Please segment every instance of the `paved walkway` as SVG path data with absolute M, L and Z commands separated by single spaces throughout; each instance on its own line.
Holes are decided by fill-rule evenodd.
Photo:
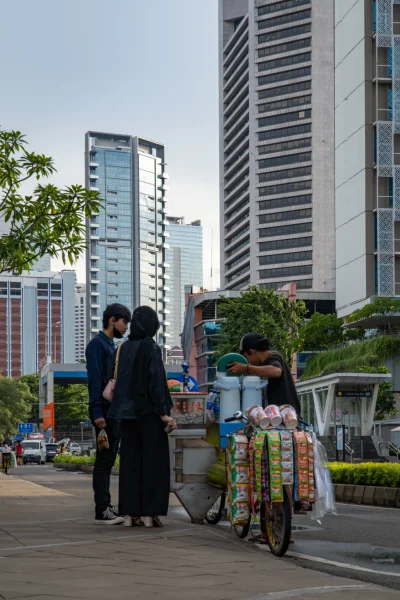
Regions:
M 225 527 L 193 526 L 178 507 L 173 507 L 163 530 L 152 529 L 96 526 L 93 522 L 91 483 L 88 475 L 57 471 L 50 468 L 39 471 L 33 467 L 28 482 L 17 477 L 0 475 L 0 598 L 7 600 L 17 599 L 48 600 L 68 598 L 87 600 L 149 598 L 183 600 L 219 599 L 234 600 L 334 599 L 349 600 L 399 600 L 399 592 L 300 568 L 293 559 L 277 559 L 237 538 Z M 113 478 L 113 489 L 117 487 L 117 478 Z

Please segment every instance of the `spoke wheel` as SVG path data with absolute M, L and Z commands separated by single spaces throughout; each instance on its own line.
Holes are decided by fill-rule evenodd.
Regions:
M 250 516 L 247 522 L 247 523 L 242 524 L 234 525 L 234 529 L 237 536 L 242 539 L 246 538 L 249 533 L 251 521 Z
M 289 498 L 285 489 L 284 490 L 284 501 L 281 503 L 270 503 L 267 512 L 263 507 L 264 519 L 262 519 L 265 529 L 264 533 L 266 535 L 271 552 L 276 556 L 281 557 L 287 552 L 290 543 L 291 527 L 291 511 Z
M 222 517 L 225 507 L 226 497 L 226 493 L 222 491 L 222 493 L 210 510 L 206 513 L 205 519 L 208 523 L 214 525 L 218 524 Z

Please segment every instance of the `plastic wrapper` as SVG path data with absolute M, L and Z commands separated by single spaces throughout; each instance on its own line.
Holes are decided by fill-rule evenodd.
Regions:
M 228 453 L 229 462 L 232 469 L 239 464 L 249 464 L 249 443 L 247 437 L 244 435 L 233 435 L 235 434 L 229 436 Z
M 232 525 L 235 525 L 247 523 L 250 515 L 249 510 L 249 506 L 247 502 L 243 502 L 241 503 L 237 503 L 233 505 L 228 507 L 228 518 Z
M 233 469 L 229 470 L 229 479 L 232 484 L 249 484 L 249 465 L 245 464 L 237 464 Z
M 102 450 L 109 449 L 109 442 L 107 434 L 103 428 L 99 433 L 97 439 L 98 450 Z
M 283 485 L 293 485 L 294 481 L 294 459 L 293 450 L 292 433 L 289 431 L 280 431 L 281 445 L 282 474 L 282 481 Z
M 271 502 L 283 502 L 283 485 L 282 476 L 281 453 L 281 440 L 279 431 L 269 431 L 267 434 L 267 438 L 269 462 L 269 476 L 270 498 Z
M 247 502 L 249 501 L 248 484 L 236 484 L 232 489 L 232 496 L 231 494 L 232 501 L 232 505 L 239 503 Z
M 315 500 L 312 513 L 311 518 L 318 521 L 323 518 L 326 514 L 337 514 L 334 490 L 326 452 L 321 442 L 319 442 L 313 433 L 314 463 L 315 485 Z

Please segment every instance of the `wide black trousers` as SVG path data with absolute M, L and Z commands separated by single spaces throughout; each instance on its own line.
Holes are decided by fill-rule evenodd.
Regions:
M 170 489 L 170 468 L 168 435 L 164 430 L 165 426 L 158 415 L 150 414 L 145 417 L 131 420 L 125 419 L 121 422 L 120 471 L 119 490 L 119 514 L 138 517 L 167 515 Z

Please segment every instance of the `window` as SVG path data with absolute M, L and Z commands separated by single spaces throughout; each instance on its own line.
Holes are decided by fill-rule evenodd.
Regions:
M 228 289 L 233 290 L 242 289 L 247 286 L 250 282 L 250 278 L 248 277 L 246 277 L 246 278 L 242 280 L 234 285 L 229 287 Z M 215 377 L 216 376 L 212 375 L 212 379 L 215 379 Z
M 233 268 L 248 258 L 249 258 L 250 254 L 250 250 L 248 250 L 242 254 L 237 258 L 233 261 L 227 264 L 226 266 L 227 270 L 229 270 Z
M 311 165 L 306 167 L 288 169 L 266 173 L 260 174 L 259 177 L 259 183 L 284 179 L 296 178 L 311 175 L 312 169 Z
M 311 109 L 293 112 L 280 114 L 262 118 L 258 119 L 258 127 L 265 127 L 277 124 L 289 122 L 303 119 L 307 119 L 311 118 Z
M 311 193 L 306 195 L 303 195 L 273 199 L 259 202 L 259 210 L 265 210 L 277 208 L 282 208 L 299 205 L 310 204 L 312 203 L 312 197 Z
M 311 104 L 311 95 L 302 96 L 286 99 L 268 103 L 260 104 L 258 108 L 260 114 L 261 113 L 275 111 L 302 105 Z
M 258 44 L 262 44 L 270 42 L 276 40 L 297 36 L 311 32 L 311 23 L 306 24 L 289 28 L 275 31 L 263 34 L 258 36 Z
M 275 27 L 296 21 L 307 19 L 311 18 L 311 10 L 303 10 L 305 11 L 294 12 L 284 15 L 263 20 L 258 22 L 258 30 L 262 29 Z
M 241 197 L 249 190 L 249 186 L 247 181 L 246 184 L 237 191 L 226 203 L 226 208 L 228 208 L 231 206 Z
M 248 272 L 250 269 L 250 264 L 247 264 L 242 267 L 234 273 L 229 276 L 228 277 L 227 279 L 228 283 L 235 279 L 236 279 L 241 276 Z
M 246 219 L 249 217 L 249 211 L 246 211 L 246 212 L 235 220 L 227 227 L 226 228 L 226 233 L 228 233 L 233 229 L 235 228 Z
M 302 265 L 300 266 L 282 267 L 278 268 L 266 269 L 259 271 L 259 276 L 261 279 L 265 279 L 273 277 L 286 277 L 294 275 L 312 274 L 312 265 Z
M 303 252 L 293 252 L 284 254 L 280 254 L 268 255 L 259 257 L 259 264 L 261 265 L 278 264 L 287 262 L 291 262 L 312 260 L 312 251 L 305 251 Z
M 246 197 L 243 201 L 239 203 L 236 207 L 225 215 L 225 221 L 226 221 L 230 220 L 233 216 L 242 210 L 243 208 L 249 204 L 249 197 Z
M 311 123 L 305 123 L 305 124 L 276 129 L 260 132 L 258 136 L 259 141 L 269 140 L 272 139 L 276 139 L 309 133 L 311 132 Z
M 296 182 L 291 183 L 291 182 L 283 184 L 273 185 L 263 188 L 259 188 L 259 195 L 262 196 L 279 195 L 277 194 L 285 193 L 294 192 L 302 190 L 310 190 L 312 185 L 312 180 Z
M 300 233 L 307 233 L 312 231 L 312 222 L 307 222 L 305 223 L 301 223 L 282 226 L 266 228 L 259 230 L 259 235 L 262 239 L 262 237 L 271 237 L 288 235 Z
M 62 286 L 62 284 L 60 283 L 51 283 L 51 290 L 61 290 Z
M 306 38 L 298 40 L 291 42 L 284 43 L 273 46 L 266 47 L 258 50 L 258 57 L 261 58 L 266 56 L 270 56 L 281 53 L 284 53 L 301 49 L 306 48 L 311 46 L 311 37 Z
M 311 62 L 311 51 L 306 53 L 302 53 L 266 61 L 264 62 L 258 63 L 258 72 L 262 72 L 271 70 L 304 62 Z
M 236 240 L 243 236 L 243 235 L 249 231 L 250 227 L 249 223 L 247 222 L 245 226 L 238 231 L 225 241 L 228 246 Z
M 7 295 L 7 282 L 0 282 L 0 295 L 5 296 Z
M 297 290 L 312 289 L 312 279 L 300 280 L 293 280 L 293 279 L 289 281 L 271 282 L 259 285 L 261 289 L 278 289 L 283 287 L 283 286 L 295 281 Z
M 259 161 L 259 168 L 261 169 L 290 164 L 300 163 L 305 162 L 311 162 L 311 152 L 306 153 L 301 153 L 281 156 L 265 159 Z
M 267 242 L 263 242 L 259 243 L 259 252 L 265 251 L 287 249 L 292 248 L 312 246 L 312 238 L 310 235 L 309 237 L 295 238 L 286 239 L 282 240 L 275 240 Z
M 267 85 L 272 83 L 294 79 L 303 77 L 311 75 L 311 66 L 285 71 L 283 71 L 264 76 L 258 77 L 258 85 L 260 86 Z
M 312 137 L 306 138 L 269 144 L 259 147 L 259 155 L 276 153 L 285 151 L 298 149 L 306 147 L 310 147 L 312 143 Z
M 228 252 L 226 253 L 226 257 L 228 258 L 234 254 L 235 254 L 240 250 L 246 246 L 250 243 L 250 238 L 248 237 L 247 236 L 244 240 L 234 247 Z
M 269 98 L 297 93 L 298 92 L 311 90 L 311 80 L 306 80 L 308 81 L 304 81 L 288 85 L 284 85 L 259 91 L 258 96 L 259 99 Z
M 275 213 L 270 213 L 259 216 L 259 223 L 261 224 L 282 221 L 288 221 L 300 219 L 310 218 L 312 215 L 312 209 L 310 208 L 308 209 L 304 209 Z
M 284 1 L 277 2 L 273 4 L 268 4 L 267 6 L 263 6 L 258 9 L 258 17 L 263 15 L 285 10 L 287 9 L 294 8 L 307 4 L 311 3 L 311 0 L 282 0 Z

